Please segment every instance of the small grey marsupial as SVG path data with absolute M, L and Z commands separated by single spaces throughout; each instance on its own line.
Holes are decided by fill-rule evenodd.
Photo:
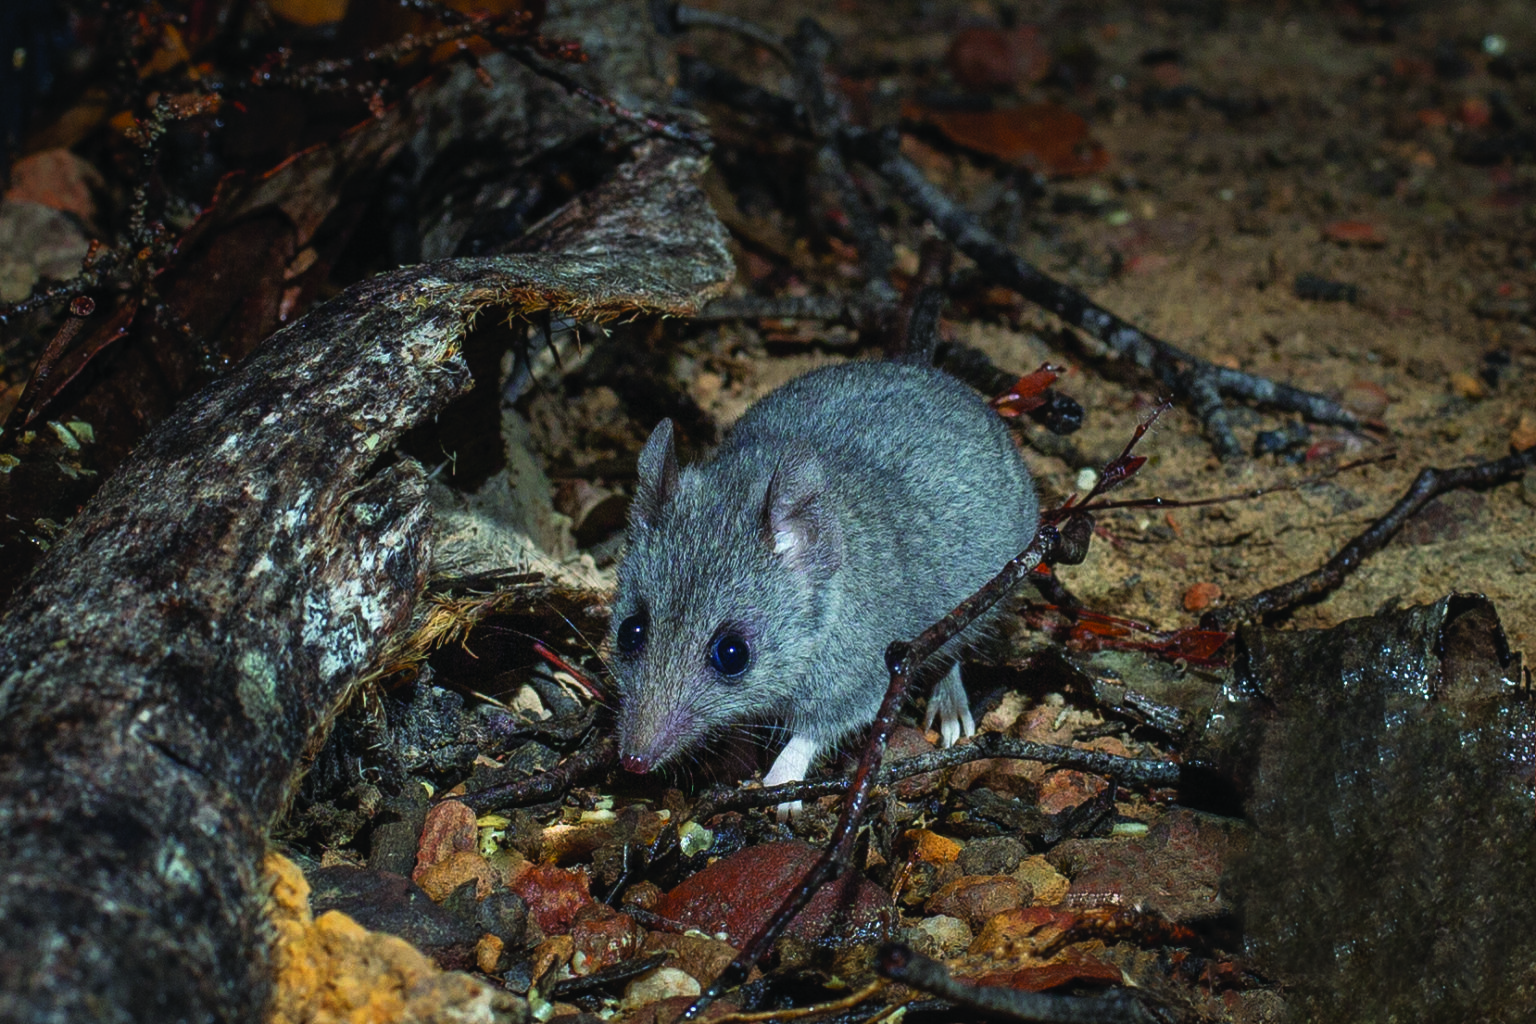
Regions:
M 912 639 L 980 587 L 1033 540 L 1040 520 L 1036 489 L 1005 424 L 975 392 L 938 369 L 898 362 L 856 362 L 821 368 L 791 381 L 749 408 L 710 460 L 679 470 L 670 420 L 658 424 L 642 451 L 609 640 L 620 699 L 620 759 L 625 769 L 642 774 L 668 763 L 720 728 L 749 721 L 782 725 L 790 737 L 764 779 L 765 786 L 801 780 L 821 754 L 873 720 L 889 684 L 884 652 L 891 641 Z M 938 717 L 945 746 L 975 731 L 956 659 L 995 622 L 996 612 L 970 627 L 924 665 L 924 681 L 939 680 L 928 705 L 928 726 Z

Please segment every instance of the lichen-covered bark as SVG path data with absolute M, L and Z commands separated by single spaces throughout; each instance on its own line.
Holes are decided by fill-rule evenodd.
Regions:
M 397 436 L 470 386 L 456 346 L 476 312 L 488 306 L 559 309 L 593 317 L 643 311 L 687 314 L 722 290 L 731 271 L 722 232 L 693 183 L 701 161 L 656 145 L 604 191 L 640 212 L 571 229 L 564 252 L 423 264 L 360 283 L 268 341 L 233 374 L 195 396 L 154 431 L 84 508 L 0 618 L 0 1020 L 256 1020 L 267 994 L 256 878 L 266 829 L 285 804 L 299 764 L 394 628 L 405 622 L 424 582 L 431 538 L 424 479 L 417 464 L 386 458 Z

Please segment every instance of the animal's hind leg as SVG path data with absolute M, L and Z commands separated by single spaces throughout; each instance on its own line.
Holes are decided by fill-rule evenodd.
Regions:
M 925 730 L 930 729 L 936 716 L 940 722 L 939 730 L 944 748 L 951 746 L 962 736 L 974 736 L 976 731 L 968 700 L 960 678 L 960 668 L 957 661 L 936 686 L 928 704 L 924 726 Z

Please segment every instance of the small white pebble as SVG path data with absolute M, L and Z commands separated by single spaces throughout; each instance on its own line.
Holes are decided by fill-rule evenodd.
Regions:
M 546 709 L 536 690 L 530 685 L 525 683 L 519 688 L 509 705 L 512 711 L 539 720 L 543 720 L 551 717 L 551 713 Z
M 971 944 L 973 937 L 971 930 L 962 919 L 943 914 L 925 918 L 916 926 L 930 936 L 941 950 L 946 953 L 953 953 L 965 950 Z
M 679 836 L 679 846 L 683 854 L 690 857 L 700 853 L 707 852 L 713 844 L 715 838 L 713 833 L 696 822 L 689 822 L 681 830 Z
M 49 420 L 46 424 L 63 445 L 71 451 L 79 451 L 81 447 L 79 441 L 70 431 L 67 427 L 60 423 Z
M 629 1008 L 636 1008 L 677 996 L 695 997 L 701 993 L 699 982 L 679 968 L 661 967 L 631 982 L 625 989 L 624 1005 Z

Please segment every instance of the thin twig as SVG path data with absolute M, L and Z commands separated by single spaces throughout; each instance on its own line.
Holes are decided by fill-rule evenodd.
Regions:
M 904 779 L 950 769 L 979 760 L 999 758 L 1033 761 L 1100 775 L 1123 784 L 1160 787 L 1177 785 L 1181 777 L 1181 765 L 1173 761 L 1133 758 L 1083 748 L 1019 740 L 996 733 L 984 733 L 965 744 L 922 754 L 881 767 L 875 786 L 887 786 Z M 847 792 L 853 783 L 852 775 L 835 778 L 794 782 L 767 788 L 738 788 L 720 787 L 703 795 L 691 817 L 700 822 L 727 811 L 813 799 Z
M 1365 425 L 1333 399 L 1238 370 L 1217 366 L 1138 328 L 1092 302 L 1086 295 L 1048 276 L 1018 257 L 900 153 L 897 131 L 872 132 L 844 125 L 838 130 L 837 149 L 865 163 L 893 185 L 907 203 L 927 217 L 988 276 L 1104 343 L 1117 356 L 1148 370 L 1196 411 L 1216 451 L 1224 458 L 1238 457 L 1243 451 L 1230 427 L 1224 397 L 1238 398 L 1299 413 L 1314 421 L 1357 429 Z M 818 138 L 816 112 L 744 82 L 736 76 L 693 58 L 680 63 L 680 86 L 775 123 L 780 130 Z
M 943 998 L 957 1005 L 982 1013 L 1035 1024 L 1153 1024 L 1157 1020 L 1136 995 L 1124 990 L 1097 995 L 1066 995 L 1043 992 L 1032 992 L 1001 986 L 980 986 L 957 981 L 941 963 L 918 954 L 903 944 L 891 943 L 882 947 L 877 956 L 876 968 L 883 976 Z
M 572 786 L 608 771 L 616 762 L 617 741 L 609 737 L 578 751 L 551 769 L 510 783 L 492 786 L 456 798 L 467 805 L 479 815 L 511 807 L 542 803 L 561 798 Z
M 737 34 L 769 50 L 787 66 L 794 67 L 794 57 L 776 35 L 753 22 L 731 14 L 692 7 L 678 3 L 664 3 L 652 3 L 653 22 L 664 35 L 673 36 L 693 28 L 712 28 Z
M 1364 558 L 1378 551 L 1421 509 L 1432 499 L 1448 491 L 1463 488 L 1487 488 L 1518 478 L 1536 465 L 1536 448 L 1494 460 L 1450 469 L 1425 468 L 1407 491 L 1381 519 L 1348 543 L 1319 569 L 1224 608 L 1206 614 L 1201 621 L 1202 627 L 1227 630 L 1239 623 L 1258 620 L 1288 611 L 1302 603 L 1317 600 L 1338 587 Z
M 866 297 L 879 309 L 896 301 L 896 292 L 889 279 L 894 262 L 894 251 L 880 231 L 878 219 L 847 168 L 837 142 L 846 129 L 827 79 L 829 62 L 835 46 L 835 39 L 812 18 L 802 18 L 786 44 L 794 58 L 793 65 L 798 96 L 808 115 L 809 128 L 819 144 L 814 164 L 824 190 L 834 195 L 846 218 L 862 261 Z
M 851 1009 L 880 993 L 886 986 L 886 982 L 876 979 L 862 988 L 839 999 L 786 1010 L 780 1009 L 753 1012 L 736 1011 L 714 1019 L 716 1024 L 755 1024 L 761 1022 L 788 1021 Z
M 669 951 L 662 951 L 648 956 L 624 961 L 614 964 L 588 975 L 563 979 L 555 983 L 549 994 L 556 999 L 568 1000 L 574 997 L 594 992 L 602 988 L 636 977 L 664 964 L 673 954 Z
M 6 431 L 28 424 L 35 416 L 32 410 L 37 394 L 43 390 L 57 365 L 89 317 L 95 312 L 95 303 L 89 296 L 79 295 L 71 302 L 68 318 L 51 339 L 38 359 L 21 395 L 3 427 Z
M 1221 396 L 1229 395 L 1300 413 L 1315 421 L 1359 428 L 1358 419 L 1331 399 L 1249 374 L 1218 367 L 1143 331 L 1093 303 L 1087 296 L 1037 270 L 985 230 L 969 212 L 926 178 L 920 169 L 901 154 L 895 132 L 872 133 L 846 129 L 843 134 L 845 146 L 895 187 L 904 200 L 932 221 L 960 250 L 970 256 L 988 276 L 1106 344 L 1115 354 L 1151 371 L 1193 405 L 1221 457 L 1240 456 L 1241 448 L 1228 426 Z
M 706 153 L 713 149 L 713 141 L 706 135 L 679 124 L 672 123 L 642 112 L 630 110 L 611 98 L 595 92 L 569 75 L 538 59 L 532 50 L 518 45 L 502 46 L 503 52 L 535 73 L 555 83 L 570 93 L 617 118 L 635 125 L 647 134 L 660 136 L 692 147 Z

